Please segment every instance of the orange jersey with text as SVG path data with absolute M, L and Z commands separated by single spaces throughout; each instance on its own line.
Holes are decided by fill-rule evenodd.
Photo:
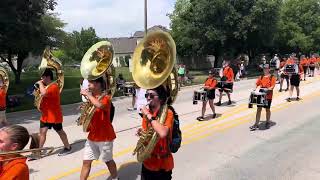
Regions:
M 165 126 L 170 129 L 169 130 L 169 138 L 167 137 L 159 139 L 157 143 L 154 148 L 150 158 L 146 159 L 143 163 L 146 168 L 152 171 L 158 171 L 162 169 L 162 170 L 169 171 L 173 169 L 174 165 L 173 157 L 171 152 L 168 146 L 168 139 L 172 139 L 173 116 L 173 111 L 169 110 L 168 109 L 166 119 L 164 125 Z M 145 130 L 152 124 L 148 123 L 147 119 L 143 118 L 142 124 L 142 128 Z M 156 115 L 156 113 L 153 113 L 154 118 Z
M 101 98 L 100 102 L 103 106 L 103 109 L 97 108 L 96 109 L 94 113 L 89 126 L 89 130 L 88 139 L 91 141 L 98 142 L 109 141 L 113 141 L 116 137 L 116 135 L 113 127 L 111 123 L 110 117 L 111 101 L 111 97 L 106 95 L 102 98 Z
M 227 82 L 233 82 L 234 76 L 234 75 L 233 71 L 231 67 L 228 66 L 224 68 L 223 72 L 223 76 L 227 77 Z
M 271 91 L 267 94 L 267 99 L 271 100 L 273 95 L 273 89 L 276 83 L 276 78 L 273 76 L 269 75 L 267 76 L 259 77 L 256 82 L 256 86 L 258 87 L 259 86 L 262 88 L 269 88 L 273 87 Z
M 208 78 L 205 82 L 204 86 L 207 86 L 213 89 L 215 88 L 217 84 L 217 80 L 214 78 Z
M 62 113 L 60 102 L 60 91 L 59 87 L 57 83 L 53 83 L 46 88 L 46 93 L 43 97 L 40 106 L 40 108 L 42 115 L 40 119 L 42 122 L 49 123 L 61 123 L 63 122 L 63 118 Z
M 26 158 L 20 158 L 22 159 L 18 159 L 12 160 L 4 165 L 0 165 L 0 180 L 29 180 L 29 169 L 26 163 Z
M 4 88 L 0 88 L 0 109 L 5 109 L 6 105 L 6 92 Z

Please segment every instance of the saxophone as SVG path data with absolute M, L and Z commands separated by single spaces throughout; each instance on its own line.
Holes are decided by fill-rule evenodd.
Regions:
M 152 89 L 162 85 L 167 89 L 169 95 L 166 103 L 162 106 L 160 112 L 159 121 L 162 125 L 165 123 L 168 107 L 167 105 L 171 105 L 174 101 L 177 95 L 178 91 L 178 78 L 176 69 L 174 67 L 176 55 L 176 47 L 174 42 L 172 38 L 168 33 L 161 31 L 155 31 L 148 33 L 146 37 L 139 43 L 134 52 L 133 59 L 133 70 L 132 74 L 135 82 L 139 87 L 146 89 Z M 138 162 L 142 162 L 146 159 L 150 157 L 153 150 L 159 139 L 159 135 L 158 135 L 151 126 L 146 129 L 146 131 L 142 131 L 140 137 L 134 150 L 133 155 L 137 155 Z
M 43 53 L 41 63 L 39 67 L 40 74 L 42 75 L 45 70 L 45 69 L 50 68 L 48 69 L 53 69 L 56 73 L 57 80 L 53 82 L 45 87 L 47 89 L 51 84 L 56 83 L 58 84 L 60 90 L 60 94 L 62 90 L 64 85 L 64 74 L 62 68 L 62 64 L 60 60 L 55 57 L 54 57 L 49 48 L 46 48 Z M 35 88 L 33 93 L 34 97 L 34 104 L 40 112 L 40 107 L 42 99 L 41 93 L 40 92 L 39 85 L 40 84 L 36 83 L 34 85 Z
M 7 92 L 9 85 L 9 75 L 6 70 L 5 68 L 0 66 L 0 80 L 2 80 L 3 85 L 5 89 L 5 92 Z
M 110 42 L 106 41 L 102 41 L 95 44 L 91 47 L 87 51 L 82 59 L 80 68 L 81 74 L 84 79 L 93 80 L 103 77 L 107 87 L 100 97 L 97 99 L 99 100 L 107 94 L 111 96 L 115 93 L 116 88 L 115 75 L 115 67 L 112 65 L 113 55 L 114 54 L 113 47 Z M 83 125 L 83 132 L 88 132 L 88 128 L 96 108 L 90 101 L 82 102 L 81 114 L 77 123 L 79 125 Z

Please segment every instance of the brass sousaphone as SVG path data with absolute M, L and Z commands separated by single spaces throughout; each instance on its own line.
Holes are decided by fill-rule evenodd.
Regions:
M 64 74 L 62 68 L 62 64 L 60 60 L 55 57 L 54 57 L 49 48 L 46 48 L 43 53 L 41 63 L 39 67 L 40 74 L 42 77 L 42 75 L 47 68 L 54 70 L 56 73 L 57 80 L 46 86 L 45 88 L 47 88 L 54 83 L 57 83 L 59 87 L 60 92 L 60 94 L 62 90 L 64 85 Z M 34 84 L 35 89 L 33 93 L 35 100 L 34 99 L 34 104 L 40 112 L 40 107 L 42 99 L 41 92 L 40 94 L 39 84 L 35 83 L 37 84 Z
M 176 48 L 175 43 L 169 33 L 161 31 L 154 31 L 149 33 L 148 33 L 146 37 L 138 44 L 134 52 L 133 59 L 133 69 L 132 73 L 135 83 L 140 87 L 147 89 L 152 89 L 162 85 L 167 89 L 169 96 L 166 103 L 161 109 L 159 120 L 160 124 L 164 124 L 165 122 L 167 111 L 167 104 L 172 104 L 177 96 L 178 90 L 177 72 L 174 66 L 176 58 Z M 152 127 L 148 127 L 146 131 L 141 133 L 140 138 L 137 143 L 136 147 L 133 153 L 134 155 L 137 154 L 137 161 L 142 162 L 150 156 L 157 142 L 158 142 L 159 136 Z
M 2 82 L 4 86 L 5 90 L 5 92 L 7 92 L 9 85 L 9 75 L 6 70 L 5 68 L 0 66 L 0 79 Z
M 106 94 L 113 96 L 116 88 L 115 75 L 115 69 L 112 63 L 114 51 L 113 52 L 113 47 L 109 41 L 102 41 L 95 44 L 91 47 L 88 50 L 85 54 L 81 62 L 80 70 L 83 78 L 89 80 L 94 80 L 103 77 L 107 84 L 108 85 L 106 91 L 100 96 L 99 100 Z M 88 128 L 96 108 L 90 101 L 82 103 L 82 108 L 80 118 L 77 125 L 83 125 L 83 131 L 88 133 Z

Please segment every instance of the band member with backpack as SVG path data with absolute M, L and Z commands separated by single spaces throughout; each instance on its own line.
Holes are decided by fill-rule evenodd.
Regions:
M 146 95 L 147 101 L 150 106 L 143 106 L 141 110 L 143 115 L 142 124 L 142 128 L 138 128 L 137 135 L 141 135 L 141 132 L 147 130 L 147 128 L 151 126 L 154 130 L 160 137 L 153 150 L 150 157 L 144 160 L 143 162 L 141 175 L 143 180 L 168 180 L 172 179 L 172 170 L 174 166 L 174 161 L 171 150 L 169 145 L 172 140 L 173 128 L 174 122 L 174 113 L 169 107 L 167 112 L 166 117 L 164 124 L 162 124 L 157 120 L 160 115 L 160 111 L 161 107 L 167 103 L 167 93 L 165 87 L 161 85 L 153 89 L 148 89 Z
M 216 116 L 214 104 L 215 93 L 215 89 L 217 84 L 217 81 L 214 76 L 215 73 L 214 70 L 210 70 L 209 72 L 209 76 L 206 80 L 204 84 L 204 89 L 207 93 L 207 99 L 208 97 L 209 104 L 213 113 L 212 118 L 215 118 Z M 204 117 L 206 109 L 207 101 L 203 101 L 202 108 L 202 112 L 201 116 L 197 118 L 200 121 L 204 120 Z
M 87 98 L 96 108 L 89 125 L 89 132 L 87 140 L 84 149 L 83 162 L 80 179 L 85 180 L 88 178 L 93 160 L 98 160 L 100 156 L 102 160 L 106 164 L 113 180 L 118 179 L 118 174 L 116 164 L 113 159 L 113 142 L 116 137 L 114 129 L 111 122 L 113 118 L 114 112 L 114 108 L 111 101 L 111 97 L 108 95 L 103 93 L 105 83 L 103 77 L 101 77 L 95 80 L 89 80 L 89 89 L 82 89 L 81 94 L 87 97 Z
M 266 110 L 266 122 L 265 126 L 267 130 L 268 129 L 270 128 L 270 121 L 271 113 L 270 109 L 272 100 L 273 92 L 276 82 L 276 78 L 272 75 L 270 73 L 270 68 L 268 64 L 267 64 L 263 66 L 264 75 L 258 78 L 256 82 L 256 91 L 260 92 L 260 90 L 266 90 L 267 96 L 266 95 L 267 103 L 267 104 L 263 106 L 259 105 L 258 106 L 256 114 L 256 120 L 254 125 L 249 128 L 253 131 L 259 128 L 259 124 L 261 115 L 262 108 L 265 108 Z

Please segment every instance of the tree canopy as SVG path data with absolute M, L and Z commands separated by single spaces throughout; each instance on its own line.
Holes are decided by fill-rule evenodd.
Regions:
M 47 45 L 52 46 L 58 46 L 61 42 L 61 37 L 65 35 L 62 29 L 64 25 L 62 21 L 49 11 L 54 9 L 56 2 L 53 0 L 31 0 L 27 1 L 23 0 L 2 0 L 0 8 L 0 59 L 8 63 L 15 76 L 16 83 L 20 83 L 20 77 L 22 69 L 22 64 L 23 62 L 30 52 L 36 54 L 40 54 Z M 16 56 L 17 62 L 17 67 L 14 67 L 13 62 Z
M 248 53 L 252 57 L 259 53 L 269 52 L 284 51 L 288 52 L 297 51 L 309 52 L 319 48 L 320 18 L 320 0 L 314 0 L 302 1 L 296 0 L 177 0 L 174 11 L 169 16 L 171 20 L 171 32 L 176 42 L 179 56 L 206 55 L 211 55 L 220 56 L 226 54 L 233 57 L 242 52 Z

